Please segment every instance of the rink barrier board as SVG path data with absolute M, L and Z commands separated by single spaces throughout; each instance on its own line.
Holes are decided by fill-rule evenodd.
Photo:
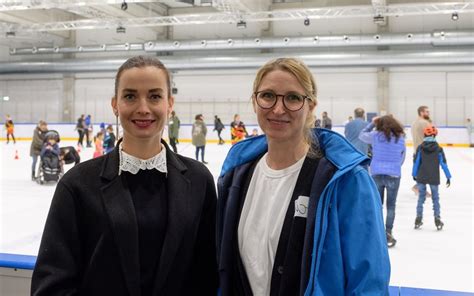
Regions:
M 418 288 L 399 287 L 389 286 L 389 295 L 392 296 L 467 296 L 469 295 L 474 296 L 474 293 L 466 292 L 458 292 L 454 291 L 438 290 Z M 21 255 L 5 253 L 0 253 L 0 267 L 14 269 L 33 270 L 36 262 L 36 256 L 26 255 Z

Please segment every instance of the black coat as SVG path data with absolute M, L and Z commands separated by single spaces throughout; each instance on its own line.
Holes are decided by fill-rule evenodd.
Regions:
M 130 193 L 126 190 L 118 173 L 119 159 L 117 147 L 112 153 L 77 165 L 68 172 L 58 183 L 47 219 L 32 280 L 31 295 L 114 295 L 141 296 L 140 287 L 140 275 L 137 219 Z M 154 295 L 216 295 L 217 285 L 217 274 L 215 248 L 215 222 L 216 196 L 213 178 L 209 171 L 201 164 L 193 160 L 173 153 L 167 148 L 167 159 L 168 217 L 166 233 L 154 284 Z

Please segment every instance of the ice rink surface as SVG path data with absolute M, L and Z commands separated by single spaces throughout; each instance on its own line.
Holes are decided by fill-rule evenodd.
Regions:
M 412 163 L 411 158 L 412 150 L 408 147 L 406 161 L 403 167 L 403 174 L 397 201 L 396 216 L 393 234 L 398 241 L 396 246 L 389 250 L 392 268 L 391 285 L 400 286 L 459 291 L 474 292 L 473 239 L 474 220 L 473 218 L 474 148 L 445 148 L 448 165 L 453 176 L 451 188 L 444 187 L 445 177 L 441 176 L 442 182 L 440 189 L 441 217 L 445 224 L 443 231 L 437 231 L 434 224 L 431 199 L 426 199 L 424 211 L 424 225 L 418 230 L 414 230 L 417 198 L 411 190 L 413 183 L 411 176 Z M 0 172 L 1 187 L 0 192 L 0 253 L 8 253 L 28 255 L 36 255 L 48 210 L 56 185 L 40 185 L 31 180 L 31 158 L 29 154 L 30 142 L 24 141 L 13 145 L 0 142 L 0 153 L 1 157 Z M 230 144 L 220 146 L 209 143 L 206 147 L 206 159 L 209 163 L 208 167 L 216 180 Z M 190 144 L 181 142 L 178 146 L 178 153 L 194 158 L 195 148 Z M 93 148 L 87 148 L 80 153 L 82 161 L 92 157 Z M 74 145 L 72 142 L 61 142 L 60 147 Z M 66 165 L 65 170 L 71 169 L 72 165 Z M 14 159 L 17 150 L 19 159 Z

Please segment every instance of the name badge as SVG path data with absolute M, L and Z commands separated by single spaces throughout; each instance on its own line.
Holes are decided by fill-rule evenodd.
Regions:
M 308 209 L 309 197 L 307 196 L 299 196 L 297 200 L 295 200 L 295 212 L 294 216 L 297 217 L 307 218 L 308 213 Z

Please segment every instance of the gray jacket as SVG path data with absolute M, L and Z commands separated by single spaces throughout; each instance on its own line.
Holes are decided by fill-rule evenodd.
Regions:
M 198 147 L 207 145 L 206 144 L 206 140 L 207 128 L 203 120 L 196 120 L 192 128 L 192 144 Z

